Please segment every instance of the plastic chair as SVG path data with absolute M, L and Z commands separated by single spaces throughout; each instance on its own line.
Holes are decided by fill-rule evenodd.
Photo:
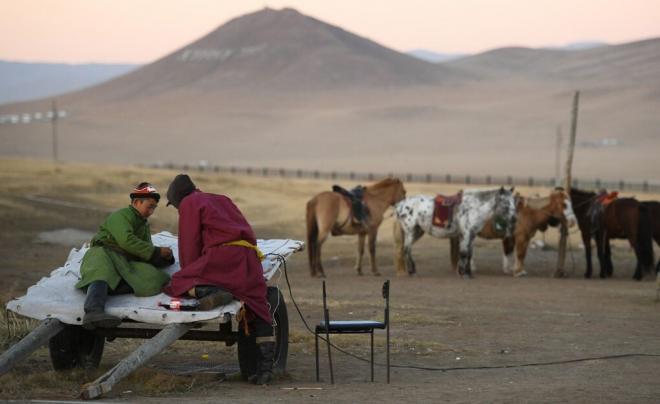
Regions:
M 387 384 L 390 384 L 390 342 L 389 319 L 389 290 L 390 280 L 384 282 L 382 289 L 382 295 L 385 300 L 384 322 L 369 320 L 331 320 L 327 306 L 326 286 L 323 280 L 323 300 L 324 320 L 319 323 L 315 329 L 315 347 L 316 369 L 316 381 L 320 381 L 319 374 L 319 334 L 325 334 L 328 353 L 328 360 L 330 372 L 331 384 L 334 384 L 334 376 L 331 353 L 330 334 L 370 334 L 371 338 L 371 381 L 374 382 L 374 339 L 373 334 L 375 329 L 386 329 Z

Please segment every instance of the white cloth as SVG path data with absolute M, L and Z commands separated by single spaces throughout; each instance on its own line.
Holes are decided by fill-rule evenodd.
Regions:
M 81 325 L 84 313 L 85 292 L 74 287 L 80 278 L 80 267 L 82 259 L 89 246 L 84 244 L 80 249 L 72 249 L 65 264 L 29 288 L 26 295 L 8 302 L 6 308 L 21 315 L 39 320 L 54 317 L 67 324 Z M 119 317 L 145 323 L 158 324 L 180 323 L 215 320 L 225 322 L 225 313 L 235 315 L 240 308 L 240 302 L 235 301 L 210 311 L 175 311 L 160 307 L 159 303 L 169 304 L 171 298 L 163 293 L 149 297 L 137 297 L 132 294 L 109 296 L 106 305 L 106 312 Z M 303 248 L 304 243 L 298 240 L 278 239 L 257 240 L 258 247 L 266 256 L 262 262 L 266 281 L 270 280 L 278 270 L 281 264 L 278 255 L 285 259 Z M 174 257 L 178 257 L 177 237 L 168 232 L 161 232 L 152 237 L 154 245 L 172 248 Z M 180 269 L 179 263 L 175 262 L 172 266 L 162 269 L 171 275 Z

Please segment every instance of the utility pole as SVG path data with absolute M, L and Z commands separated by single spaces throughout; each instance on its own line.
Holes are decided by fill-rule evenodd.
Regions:
M 572 166 L 577 126 L 579 95 L 579 91 L 576 91 L 574 95 L 572 113 L 572 118 L 570 138 L 568 147 L 566 165 L 565 185 L 564 186 L 566 192 L 570 196 L 572 177 Z M 564 224 L 561 225 L 560 235 L 558 259 L 556 270 L 554 276 L 557 277 L 565 277 L 565 261 L 567 242 L 568 230 Z
M 556 187 L 560 186 L 561 182 L 560 165 L 561 150 L 562 138 L 561 125 L 557 126 L 556 140 L 556 144 L 555 167 L 555 179 L 554 183 Z
M 51 120 L 52 128 L 52 142 L 53 160 L 56 164 L 58 161 L 58 143 L 57 122 L 59 113 L 57 109 L 56 99 L 53 99 L 52 104 L 52 116 Z

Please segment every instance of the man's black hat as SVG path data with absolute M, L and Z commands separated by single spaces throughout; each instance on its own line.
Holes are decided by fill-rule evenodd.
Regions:
M 196 190 L 196 187 L 188 175 L 184 174 L 178 174 L 174 179 L 169 186 L 166 194 L 168 201 L 167 206 L 172 205 L 178 209 L 181 202 L 185 197 L 191 193 Z

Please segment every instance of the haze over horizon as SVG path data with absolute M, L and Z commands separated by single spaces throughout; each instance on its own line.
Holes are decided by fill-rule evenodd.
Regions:
M 615 44 L 660 36 L 660 4 L 656 1 L 643 0 L 613 1 L 605 5 L 597 0 L 582 0 L 578 2 L 566 0 L 523 2 L 515 0 L 501 0 L 496 3 L 485 0 L 469 0 L 458 3 L 441 1 L 430 4 L 421 0 L 397 1 L 384 3 L 372 0 L 356 3 L 342 0 L 330 3 L 320 0 L 258 1 L 246 0 L 239 3 L 198 0 L 190 2 L 144 0 L 129 2 L 70 0 L 51 0 L 46 8 L 43 2 L 36 0 L 5 1 L 0 21 L 0 59 L 16 61 L 64 63 L 121 63 L 142 64 L 151 62 L 179 47 L 199 38 L 230 20 L 262 8 L 294 8 L 302 13 L 339 26 L 401 52 L 419 49 L 445 53 L 478 53 L 502 47 L 519 46 L 535 48 L 561 46 L 576 42 L 597 41 Z

